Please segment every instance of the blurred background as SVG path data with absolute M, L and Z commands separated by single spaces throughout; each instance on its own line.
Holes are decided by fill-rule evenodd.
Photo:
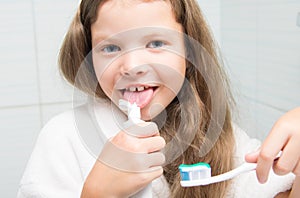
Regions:
M 57 57 L 64 35 L 77 8 L 78 0 L 0 0 L 0 109 L 0 156 L 1 162 L 0 197 L 16 197 L 18 185 L 35 142 L 41 128 L 51 117 L 72 107 L 72 97 L 73 89 L 61 78 L 57 68 Z M 237 101 L 237 109 L 234 114 L 235 120 L 250 136 L 263 140 L 276 120 L 287 111 L 300 105 L 300 0 L 198 0 L 220 47 L 225 63 L 226 68 L 231 80 L 234 94 Z

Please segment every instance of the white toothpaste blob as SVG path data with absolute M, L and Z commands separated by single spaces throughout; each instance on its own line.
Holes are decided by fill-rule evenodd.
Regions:
M 140 107 L 135 103 L 132 104 L 128 101 L 121 99 L 119 101 L 119 105 L 120 109 L 126 112 L 128 116 L 128 122 L 127 120 L 124 124 L 124 127 L 127 128 L 134 125 L 144 122 L 141 118 Z

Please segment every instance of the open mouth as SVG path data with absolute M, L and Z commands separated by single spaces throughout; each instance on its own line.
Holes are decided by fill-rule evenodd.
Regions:
M 158 86 L 140 85 L 135 85 L 137 86 L 132 85 L 127 88 L 123 89 L 120 90 L 122 95 L 123 99 L 128 101 L 133 104 L 134 103 L 135 103 L 141 108 L 145 107 L 148 103 L 149 104 L 154 95 L 155 91 L 157 90 Z

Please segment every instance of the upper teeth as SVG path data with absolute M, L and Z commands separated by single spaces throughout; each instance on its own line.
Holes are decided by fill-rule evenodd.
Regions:
M 149 87 L 140 86 L 138 87 L 130 87 L 125 90 L 132 92 L 138 91 L 140 91 L 138 92 L 143 91 L 147 88 Z

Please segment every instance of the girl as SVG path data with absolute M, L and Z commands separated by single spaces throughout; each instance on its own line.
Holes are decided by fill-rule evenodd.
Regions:
M 87 121 L 82 129 L 78 123 L 86 118 L 86 106 L 80 107 L 55 117 L 43 128 L 22 180 L 18 197 L 128 197 L 135 194 L 152 182 L 153 197 L 249 197 L 300 196 L 300 165 L 299 161 L 300 139 L 300 109 L 295 109 L 280 118 L 258 151 L 246 156 L 246 161 L 258 163 L 256 172 L 258 180 L 262 185 L 258 183 L 254 173 L 247 173 L 232 180 L 201 187 L 181 188 L 178 167 L 181 163 L 190 164 L 202 161 L 211 164 L 213 176 L 229 171 L 243 162 L 246 153 L 259 147 L 259 142 L 248 138 L 244 132 L 232 124 L 230 111 L 232 100 L 212 39 L 196 2 L 192 0 L 83 0 L 65 38 L 60 55 L 60 64 L 61 70 L 66 79 L 78 88 L 96 97 L 96 101 L 87 107 L 94 110 L 96 122 L 109 140 L 103 147 L 94 149 L 88 148 L 83 136 L 91 134 L 91 123 Z M 142 120 L 147 121 L 123 128 L 119 123 L 125 121 L 124 114 L 117 108 L 119 99 L 124 99 L 139 106 Z M 282 156 L 274 163 L 275 157 L 282 149 Z

